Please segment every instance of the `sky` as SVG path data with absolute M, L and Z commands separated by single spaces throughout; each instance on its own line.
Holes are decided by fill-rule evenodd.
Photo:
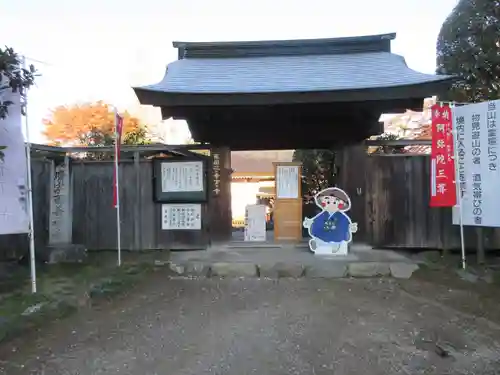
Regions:
M 160 121 L 159 111 L 139 105 L 131 87 L 159 82 L 164 76 L 166 64 L 178 58 L 171 41 L 224 41 L 345 37 L 396 32 L 397 36 L 392 45 L 392 51 L 405 57 L 410 68 L 425 73 L 435 73 L 435 44 L 441 25 L 456 4 L 457 0 L 359 0 L 355 1 L 325 0 L 254 0 L 250 1 L 234 0 L 52 0 L 0 0 L 0 44 L 12 47 L 34 64 L 41 74 L 29 95 L 29 116 L 30 138 L 32 142 L 44 143 L 42 119 L 50 114 L 50 109 L 56 106 L 103 99 L 123 110 L 128 109 L 150 124 Z M 187 130 L 183 123 L 167 122 L 167 127 L 175 129 L 177 137 L 185 137 Z

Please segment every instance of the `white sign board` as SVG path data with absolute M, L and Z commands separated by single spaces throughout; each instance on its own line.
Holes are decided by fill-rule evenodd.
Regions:
M 29 218 L 27 208 L 27 161 L 23 135 L 21 130 L 22 124 L 22 119 L 20 97 L 20 93 L 12 93 L 10 89 L 2 91 L 2 101 L 11 101 L 12 103 L 8 108 L 9 113 L 6 119 L 0 120 L 0 146 L 7 146 L 3 151 L 5 157 L 0 163 L 0 235 L 11 234 L 25 233 L 29 232 Z
M 294 199 L 299 198 L 299 166 L 282 166 L 278 165 L 276 169 L 277 170 L 276 183 L 276 195 L 278 199 Z
M 463 225 L 469 226 L 500 227 L 500 160 L 498 160 L 500 139 L 498 128 L 500 121 L 500 100 L 467 105 L 453 108 L 453 125 L 455 130 L 456 164 L 457 179 L 462 197 L 462 211 Z M 459 224 L 459 208 L 453 207 L 453 224 Z
M 203 192 L 203 162 L 199 161 L 192 161 L 190 162 L 163 162 L 161 166 L 162 192 Z
M 162 204 L 162 230 L 201 230 L 201 204 Z
M 266 205 L 247 205 L 245 212 L 245 216 L 244 241 L 266 241 Z

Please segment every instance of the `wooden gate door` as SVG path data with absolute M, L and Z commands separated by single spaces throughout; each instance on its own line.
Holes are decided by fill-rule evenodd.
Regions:
M 353 242 L 370 242 L 370 232 L 369 230 L 370 220 L 367 216 L 366 207 L 366 182 L 366 168 L 368 160 L 368 156 L 364 145 L 355 145 L 346 147 L 337 153 L 337 158 L 336 162 L 339 176 L 338 181 L 338 187 L 346 192 L 350 198 L 351 202 L 351 209 L 347 212 L 353 222 L 358 223 L 358 229 L 357 233 L 353 235 Z

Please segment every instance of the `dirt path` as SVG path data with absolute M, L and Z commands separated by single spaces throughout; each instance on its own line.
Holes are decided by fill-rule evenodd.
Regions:
M 445 297 L 447 286 L 432 287 L 429 281 L 418 280 L 399 283 L 389 280 L 284 280 L 276 281 L 252 279 L 216 280 L 169 279 L 161 275 L 154 275 L 149 281 L 122 297 L 95 310 L 83 312 L 56 325 L 50 325 L 38 333 L 0 348 L 0 373 L 9 375 L 42 374 L 50 375 L 67 374 L 92 375 L 105 374 L 288 374 L 441 374 L 498 374 L 500 370 L 500 322 L 483 315 L 479 320 L 473 310 L 461 309 L 451 303 L 457 299 L 457 293 L 452 291 L 447 301 Z

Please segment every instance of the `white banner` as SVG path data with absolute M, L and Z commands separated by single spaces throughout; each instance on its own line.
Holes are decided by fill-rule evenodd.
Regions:
M 12 93 L 10 89 L 2 91 L 2 101 L 10 101 L 13 103 L 8 108 L 9 113 L 6 119 L 0 120 L 0 146 L 7 146 L 3 151 L 4 155 L 4 160 L 0 162 L 0 235 L 9 234 L 25 233 L 29 232 L 29 218 L 27 210 L 27 165 L 24 141 L 22 130 L 22 119 L 20 99 L 19 93 Z
M 455 144 L 457 157 L 456 164 L 457 179 L 462 196 L 462 205 L 463 225 L 469 226 L 500 227 L 500 160 L 498 160 L 500 139 L 499 132 L 497 127 L 500 122 L 500 100 L 467 105 L 453 108 L 453 125 L 456 132 Z M 453 207 L 453 224 L 459 224 L 459 208 Z

